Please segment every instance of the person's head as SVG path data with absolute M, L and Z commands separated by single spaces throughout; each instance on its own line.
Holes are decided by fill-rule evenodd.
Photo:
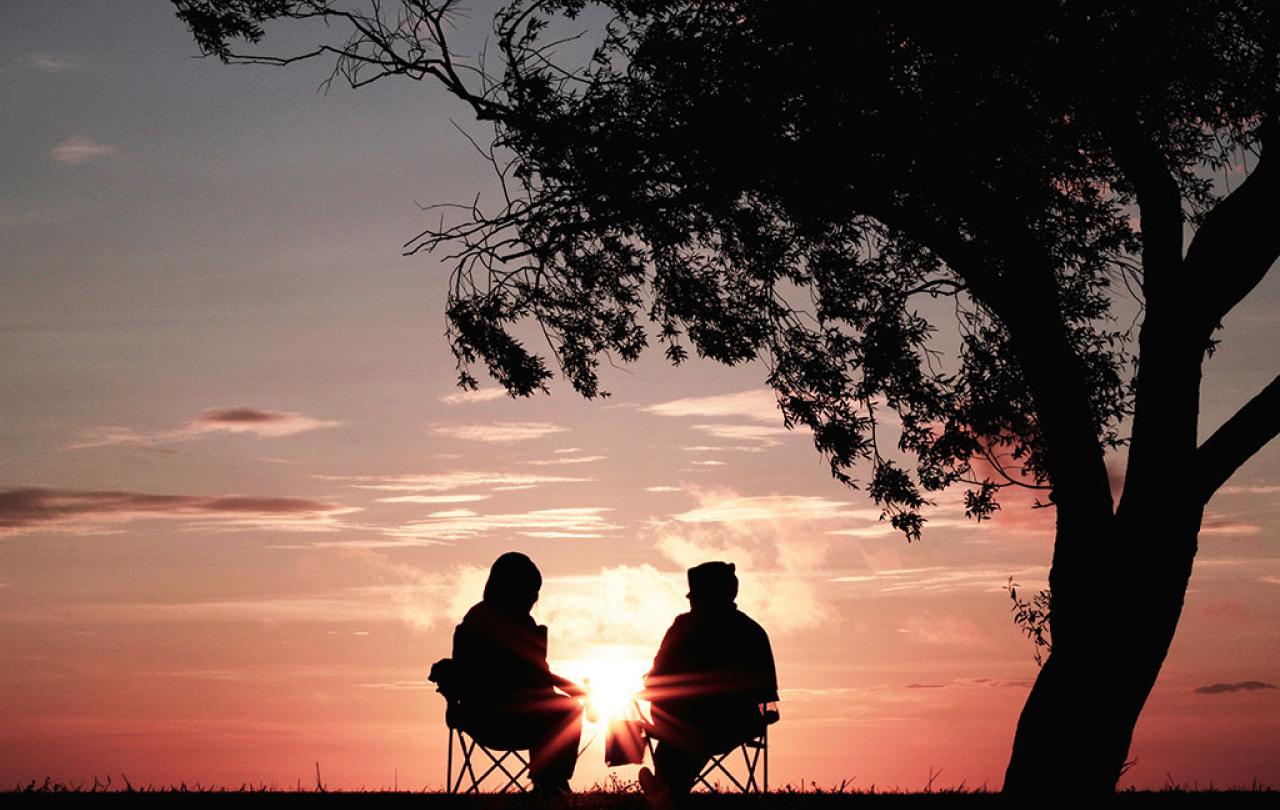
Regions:
M 542 581 L 540 571 L 529 557 L 519 552 L 507 552 L 498 557 L 492 565 L 484 590 L 484 601 L 507 612 L 518 613 L 528 613 L 537 600 Z
M 731 606 L 737 596 L 739 583 L 735 571 L 735 565 L 730 563 L 714 561 L 704 563 L 689 569 L 687 573 L 689 588 L 688 597 L 693 607 Z

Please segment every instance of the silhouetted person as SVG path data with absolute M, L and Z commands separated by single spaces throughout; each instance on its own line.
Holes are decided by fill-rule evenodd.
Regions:
M 515 551 L 502 554 L 492 565 L 482 601 L 472 607 L 454 631 L 451 682 L 446 693 L 460 716 L 454 718 L 455 725 L 472 734 L 480 742 L 491 747 L 531 750 L 530 774 L 536 792 L 569 792 L 568 782 L 574 771 L 581 734 L 582 708 L 576 700 L 555 691 L 555 686 L 577 696 L 582 689 L 550 671 L 547 662 L 547 627 L 536 624 L 529 611 L 537 601 L 542 581 L 541 574 L 529 557 Z
M 778 701 L 776 671 L 768 636 L 761 626 L 735 607 L 738 583 L 733 563 L 707 562 L 688 570 L 690 612 L 678 615 L 664 637 L 644 684 L 651 703 L 655 737 L 659 740 L 654 753 L 655 774 L 643 768 L 639 777 L 647 795 L 658 802 L 686 796 L 711 755 L 723 753 L 763 732 L 766 721 L 761 705 Z

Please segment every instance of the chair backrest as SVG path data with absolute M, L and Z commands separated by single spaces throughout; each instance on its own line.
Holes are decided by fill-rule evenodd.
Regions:
M 450 658 L 445 658 L 439 660 L 432 665 L 428 679 L 437 685 L 437 691 L 443 695 L 449 703 L 459 699 L 461 694 L 461 675 L 457 663 Z

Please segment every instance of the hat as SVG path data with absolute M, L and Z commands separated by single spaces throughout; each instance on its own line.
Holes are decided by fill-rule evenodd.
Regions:
M 693 599 L 733 601 L 738 592 L 738 580 L 735 573 L 735 564 L 712 560 L 689 569 L 687 573 L 689 588 L 688 598 Z

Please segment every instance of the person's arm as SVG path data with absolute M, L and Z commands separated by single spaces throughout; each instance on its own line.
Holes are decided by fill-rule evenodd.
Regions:
M 663 691 L 669 691 L 673 665 L 673 661 L 681 634 L 679 630 L 680 621 L 678 617 L 665 634 L 657 652 L 650 670 L 644 675 L 643 680 L 644 689 L 641 694 L 642 698 L 649 700 L 661 699 L 666 696 Z
M 571 697 L 584 697 L 587 691 L 575 682 L 564 677 L 548 671 L 548 673 L 552 681 L 551 685 L 563 691 Z
M 551 671 L 547 660 L 548 634 L 546 625 L 536 625 L 534 633 L 535 642 L 538 646 L 537 655 L 540 665 L 541 675 L 546 681 L 546 685 L 559 689 L 572 697 L 583 697 L 586 693 L 584 689 L 575 682 Z

